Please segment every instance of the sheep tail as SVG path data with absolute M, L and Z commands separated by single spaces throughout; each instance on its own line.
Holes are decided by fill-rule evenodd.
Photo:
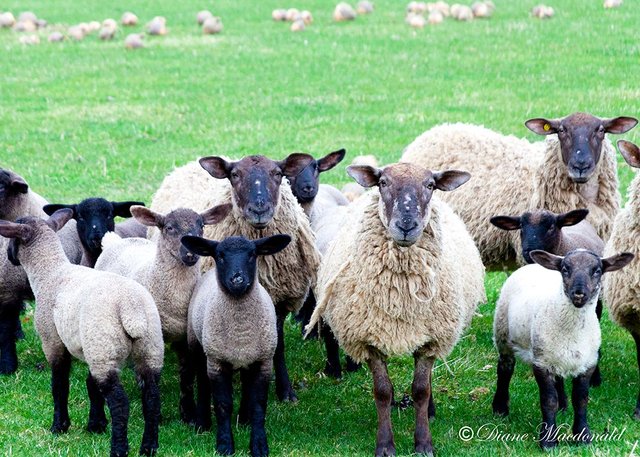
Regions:
M 121 302 L 119 312 L 120 317 L 123 328 L 130 338 L 135 339 L 142 338 L 147 332 L 148 326 L 147 317 L 142 306 L 127 302 Z

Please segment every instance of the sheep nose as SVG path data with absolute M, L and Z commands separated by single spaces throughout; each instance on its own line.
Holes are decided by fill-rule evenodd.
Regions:
M 405 234 L 409 233 L 410 232 L 417 227 L 418 224 L 415 221 L 411 220 L 407 220 L 403 218 L 402 223 L 398 222 L 395 223 L 396 227 L 400 230 Z
M 302 190 L 306 193 L 310 193 L 314 190 L 313 186 L 309 185 L 305 186 L 304 186 Z
M 243 284 L 244 283 L 244 279 L 240 273 L 236 273 L 232 278 L 231 281 L 233 285 L 238 286 Z
M 585 294 L 582 292 L 574 292 L 573 296 L 577 299 L 581 299 L 584 298 Z

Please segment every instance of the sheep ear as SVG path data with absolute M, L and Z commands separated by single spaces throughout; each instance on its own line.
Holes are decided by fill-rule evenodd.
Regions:
M 114 210 L 114 215 L 125 218 L 131 217 L 132 215 L 130 208 L 135 205 L 144 207 L 144 202 L 128 201 L 123 202 L 111 202 Z
M 13 175 L 15 176 L 12 176 L 8 186 L 12 191 L 25 194 L 28 192 L 28 185 L 24 180 L 24 179 L 17 175 Z
M 159 227 L 163 226 L 165 220 L 164 216 L 149 209 L 143 206 L 135 205 L 130 207 L 130 213 L 137 221 L 146 226 L 153 227 Z
M 554 255 L 545 251 L 539 250 L 535 250 L 530 252 L 530 256 L 533 261 L 547 269 L 559 271 L 564 257 Z
M 218 205 L 200 214 L 202 218 L 205 225 L 211 225 L 216 224 L 224 220 L 231 211 L 232 207 L 231 203 L 224 204 Z
M 557 216 L 556 223 L 557 227 L 573 226 L 579 223 L 585 219 L 589 213 L 589 209 L 577 209 Z
M 220 157 L 214 156 L 204 157 L 199 160 L 200 165 L 213 177 L 219 179 L 224 179 L 229 177 L 232 169 L 234 165 L 234 162 L 228 162 L 224 159 Z
M 254 244 L 256 248 L 256 255 L 271 255 L 281 251 L 291 242 L 291 236 L 284 234 L 279 234 L 259 239 L 254 241 Z
M 194 236 L 182 236 L 181 241 L 182 245 L 186 247 L 190 251 L 195 254 L 202 256 L 214 256 L 216 252 L 217 245 L 219 244 L 217 241 L 205 239 L 205 238 Z
M 626 252 L 602 259 L 603 268 L 603 272 L 610 272 L 618 270 L 629 264 L 634 258 L 634 254 Z
M 57 232 L 71 219 L 72 219 L 74 215 L 74 211 L 68 208 L 63 208 L 54 212 L 46 221 L 47 225 Z
M 444 191 L 451 191 L 456 189 L 468 181 L 471 177 L 470 173 L 465 171 L 453 170 L 448 170 L 446 171 L 433 173 L 433 177 L 435 181 L 435 185 L 437 189 Z
M 357 183 L 364 187 L 372 187 L 378 185 L 378 183 L 382 173 L 381 169 L 365 165 L 351 165 L 347 167 L 347 171 L 348 175 L 354 179 Z
M 0 236 L 7 238 L 17 238 L 23 240 L 28 239 L 31 231 L 30 227 L 25 224 L 16 223 L 4 220 L 0 220 Z
M 292 153 L 283 160 L 278 162 L 276 162 L 281 169 L 283 174 L 288 177 L 293 177 L 297 176 L 300 172 L 315 160 L 311 155 L 302 153 Z
M 617 146 L 621 154 L 629 166 L 636 168 L 640 168 L 640 148 L 635 144 L 625 140 L 620 140 L 617 142 Z
M 535 133 L 540 135 L 544 135 L 555 134 L 560 124 L 560 120 L 555 119 L 535 118 L 526 121 L 525 126 Z
M 43 207 L 43 211 L 48 215 L 51 216 L 57 211 L 61 209 L 71 209 L 74 218 L 77 213 L 76 214 L 77 205 L 73 204 L 72 205 L 58 204 L 48 204 Z
M 621 134 L 626 132 L 630 130 L 638 124 L 638 120 L 632 117 L 619 117 L 607 119 L 603 119 L 602 122 L 606 132 L 613 134 Z
M 319 172 L 322 172 L 330 170 L 343 160 L 346 154 L 346 149 L 341 149 L 330 153 L 317 161 L 318 165 Z
M 521 228 L 521 217 L 503 216 L 496 216 L 491 218 L 490 219 L 490 223 L 497 227 L 504 230 L 517 230 Z

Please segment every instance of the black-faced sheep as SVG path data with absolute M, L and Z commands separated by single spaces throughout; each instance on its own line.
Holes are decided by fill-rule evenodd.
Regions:
M 348 173 L 364 187 L 378 187 L 379 192 L 370 192 L 350 206 L 350 216 L 323 259 L 318 276 L 318 304 L 308 329 L 324 318 L 332 329 L 345 352 L 358 362 L 367 362 L 372 373 L 378 418 L 376 456 L 396 455 L 390 417 L 393 389 L 385 361 L 388 357 L 410 353 L 414 355 L 416 365 L 412 390 L 416 413 L 415 453 L 432 455 L 433 450 L 429 419 L 435 412 L 432 399 L 431 374 L 435 358 L 442 358 L 448 355 L 470 323 L 477 305 L 485 300 L 484 285 L 484 269 L 478 251 L 460 218 L 442 201 L 432 197 L 435 190 L 452 191 L 467 181 L 470 174 L 460 171 L 432 172 L 418 165 L 402 163 L 379 169 L 366 166 L 349 166 Z

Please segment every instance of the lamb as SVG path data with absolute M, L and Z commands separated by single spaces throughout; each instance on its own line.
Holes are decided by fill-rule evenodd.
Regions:
M 177 169 L 166 177 L 153 198 L 151 209 L 158 212 L 166 212 L 178 207 L 185 207 L 200 211 L 216 204 L 233 203 L 233 212 L 223 223 L 205 228 L 204 236 L 211 239 L 223 239 L 229 236 L 243 236 L 250 239 L 281 233 L 292 235 L 292 242 L 279 256 L 260 258 L 260 282 L 269 293 L 276 307 L 278 330 L 278 345 L 274 359 L 276 378 L 276 392 L 278 399 L 296 401 L 297 397 L 291 385 L 285 361 L 284 336 L 284 321 L 289 312 L 298 313 L 311 287 L 315 284 L 320 258 L 308 220 L 286 183 L 282 183 L 282 176 L 297 174 L 306 164 L 298 155 L 292 155 L 281 161 L 274 161 L 262 156 L 248 156 L 237 162 L 228 161 L 220 157 L 206 157 Z M 212 266 L 212 260 L 208 258 L 203 261 L 203 271 L 208 271 Z
M 493 230 L 486 215 L 509 214 L 521 214 L 528 210 L 543 208 L 558 213 L 584 207 L 589 210 L 588 219 L 605 242 L 611 233 L 612 221 L 620 206 L 615 150 L 604 133 L 621 134 L 637 125 L 637 119 L 626 117 L 603 119 L 584 113 L 576 113 L 562 119 L 531 119 L 525 123 L 528 128 L 541 135 L 552 135 L 545 142 L 531 143 L 526 140 L 500 134 L 480 126 L 465 124 L 446 124 L 434 127 L 421 135 L 404 150 L 401 162 L 412 162 L 437 169 L 462 168 L 469 170 L 474 177 L 472 184 L 462 190 L 443 197 L 461 217 L 469 229 L 480 251 L 486 267 L 491 270 L 513 267 L 519 250 L 517 236 Z
M 133 279 L 145 287 L 152 295 L 160 316 L 164 341 L 169 342 L 177 355 L 180 375 L 180 417 L 186 424 L 195 423 L 195 404 L 193 398 L 193 382 L 194 372 L 188 356 L 187 343 L 187 315 L 189 303 L 193 289 L 200 275 L 199 259 L 181 245 L 180 238 L 186 235 L 202 235 L 204 225 L 219 223 L 230 212 L 231 204 L 217 206 L 200 214 L 192 210 L 183 208 L 172 211 L 165 215 L 154 212 L 142 206 L 131 206 L 131 212 L 136 219 L 145 226 L 159 228 L 160 234 L 157 243 L 141 238 L 123 239 L 112 233 L 108 233 L 102 240 L 103 252 L 95 265 L 96 269 L 112 272 Z
M 26 274 L 23 268 L 14 265 L 7 259 L 6 255 L 1 255 L 0 260 L 0 320 L 0 374 L 10 374 L 16 372 L 18 365 L 16 346 L 16 338 L 21 337 L 22 331 L 19 316 L 26 300 L 33 299 L 33 294 Z M 42 208 L 47 202 L 43 197 L 33 191 L 22 177 L 9 170 L 0 169 L 0 219 L 13 221 L 23 216 L 46 216 Z M 75 220 L 62 229 L 59 234 L 63 242 L 65 252 L 70 260 L 74 263 L 78 263 L 82 255 L 75 226 Z M 0 253 L 7 252 L 8 240 L 0 237 Z
M 624 209 L 620 211 L 616 217 L 612 234 L 605 247 L 605 255 L 609 255 L 619 249 L 628 249 L 637 256 L 630 267 L 617 274 L 606 277 L 603 284 L 603 297 L 612 320 L 631 333 L 636 345 L 638 369 L 640 370 L 640 310 L 638 296 L 640 280 L 638 259 L 640 255 L 640 246 L 638 242 L 640 231 L 638 223 L 640 213 L 638 209 L 640 202 L 640 178 L 636 175 L 629 187 L 628 196 L 628 201 Z M 634 168 L 640 168 L 640 148 L 631 142 L 620 140 L 617 144 L 618 148 L 628 165 Z M 640 420 L 640 393 L 639 393 L 633 416 L 636 420 Z
M 567 400 L 564 390 L 564 378 L 573 378 L 572 402 L 574 409 L 574 421 L 572 429 L 575 441 L 587 444 L 593 439 L 587 422 L 587 405 L 590 378 L 596 367 L 601 339 L 600 327 L 595 310 L 600 290 L 602 274 L 620 269 L 631 262 L 634 254 L 622 253 L 606 258 L 584 249 L 578 249 L 570 252 L 564 257 L 537 250 L 531 252 L 531 257 L 537 264 L 523 266 L 508 277 L 502 289 L 496 307 L 494 323 L 494 341 L 499 354 L 497 370 L 497 389 L 492 403 L 494 414 L 509 415 L 509 385 L 514 369 L 516 353 L 525 363 L 531 365 L 540 391 L 540 403 L 543 419 L 540 432 L 540 446 L 544 449 L 554 448 L 558 442 L 557 437 L 556 414 L 559 409 L 566 410 Z
M 486 300 L 484 289 L 484 270 L 479 253 L 463 223 L 443 201 L 432 197 L 434 190 L 451 191 L 465 183 L 471 176 L 466 172 L 454 170 L 433 172 L 415 164 L 399 163 L 380 169 L 367 166 L 349 166 L 347 172 L 364 187 L 378 187 L 379 191 L 370 192 L 352 205 L 342 233 L 334 240 L 322 262 L 318 276 L 318 305 L 307 328 L 309 330 L 323 318 L 331 327 L 344 351 L 356 361 L 367 362 L 373 375 L 378 421 L 376 456 L 396 455 L 390 419 L 393 388 L 386 367 L 387 357 L 410 353 L 414 355 L 416 365 L 412 390 L 416 414 L 415 453 L 432 455 L 433 451 L 429 420 L 435 413 L 432 396 L 431 373 L 435 358 L 443 358 L 449 354 L 470 322 L 478 303 Z
M 202 277 L 194 291 L 189 307 L 188 330 L 189 349 L 198 366 L 198 428 L 205 431 L 211 429 L 211 415 L 210 406 L 212 389 L 217 426 L 217 452 L 221 455 L 234 454 L 234 444 L 231 426 L 231 419 L 233 407 L 232 390 L 232 377 L 234 369 L 241 369 L 242 393 L 240 412 L 240 422 L 245 423 L 251 422 L 250 450 L 253 457 L 267 456 L 269 451 L 264 428 L 269 385 L 275 351 L 277 346 L 276 315 L 274 305 L 268 293 L 257 279 L 257 256 L 273 255 L 282 250 L 290 243 L 291 237 L 287 235 L 275 235 L 253 241 L 240 237 L 231 237 L 219 242 L 192 236 L 182 237 L 182 244 L 196 254 L 214 257 L 217 267 Z
M 67 208 L 72 210 L 77 229 L 79 241 L 81 245 L 83 253 L 80 264 L 84 266 L 93 267 L 102 251 L 101 240 L 107 232 L 116 230 L 114 218 L 118 216 L 125 218 L 131 217 L 130 207 L 134 205 L 144 205 L 144 203 L 135 201 L 111 202 L 103 198 L 88 198 L 77 204 L 48 204 L 43 207 L 44 213 L 51 215 L 59 209 Z M 137 230 L 131 231 L 132 226 L 128 223 L 121 235 L 131 233 L 136 234 Z
M 16 223 L 0 220 L 0 236 L 11 238 L 9 252 L 11 261 L 24 266 L 36 297 L 35 326 L 42 342 L 43 350 L 52 370 L 52 392 L 54 403 L 52 433 L 65 433 L 70 425 L 68 410 L 69 378 L 72 355 L 88 364 L 87 388 L 91 405 L 87 430 L 98 434 L 105 431 L 107 422 L 104 412 L 105 399 L 110 410 L 112 423 L 111 456 L 126 456 L 129 450 L 127 432 L 130 403 L 119 379 L 119 373 L 127 358 L 131 357 L 142 392 L 143 411 L 145 426 L 140 451 L 140 455 L 153 455 L 158 447 L 158 425 L 160 413 L 160 399 L 158 387 L 164 352 L 159 315 L 149 292 L 134 281 L 117 275 L 70 264 L 55 233 L 72 217 L 72 210 L 62 209 L 45 221 L 33 216 L 19 219 Z

